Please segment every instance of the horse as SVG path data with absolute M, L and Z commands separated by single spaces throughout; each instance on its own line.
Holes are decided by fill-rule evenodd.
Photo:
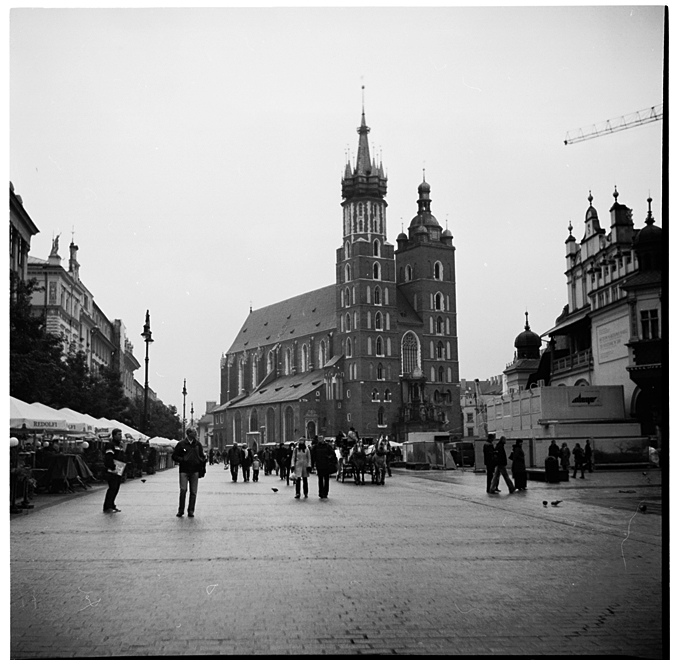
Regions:
M 354 478 L 357 485 L 365 483 L 365 478 L 364 478 L 366 467 L 366 453 L 362 443 L 361 443 L 360 439 L 354 446 L 351 452 L 349 460 L 354 469 Z

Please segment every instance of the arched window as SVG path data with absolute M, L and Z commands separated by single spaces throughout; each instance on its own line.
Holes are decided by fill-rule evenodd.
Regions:
M 391 341 L 391 337 L 387 337 L 387 345 L 386 352 L 387 350 L 387 355 L 390 356 L 392 355 Z M 390 327 L 386 328 L 389 329 L 389 328 Z
M 378 330 L 382 330 L 382 313 L 378 311 L 375 315 L 375 329 Z
M 345 295 L 344 291 L 341 290 L 341 307 L 345 307 L 346 303 L 345 302 Z
M 349 288 L 346 288 L 344 292 L 344 299 L 342 302 L 343 306 L 350 306 L 350 293 Z
M 346 264 L 345 269 L 345 282 L 347 282 L 351 281 L 351 271 L 350 264 Z
M 438 316 L 436 320 L 436 333 L 439 334 L 443 334 L 444 325 L 443 320 L 441 316 Z
M 440 340 L 437 345 L 437 350 L 436 357 L 437 355 L 437 360 L 443 360 L 444 358 L 444 346 L 443 344 Z
M 243 359 L 240 358 L 238 366 L 238 389 L 240 393 L 244 391 L 244 375 L 245 367 Z
M 372 355 L 372 338 L 369 336 L 367 339 L 367 353 L 368 355 Z
M 390 389 L 386 389 L 384 395 L 384 399 L 387 403 L 388 402 L 392 400 L 392 397 Z
M 272 442 L 276 437 L 275 414 L 275 410 L 271 407 L 267 409 L 266 418 L 265 442 Z
M 439 281 L 443 280 L 443 268 L 441 262 L 437 261 L 434 265 L 434 279 Z
M 383 296 L 384 303 L 385 305 L 389 305 L 389 290 L 386 286 L 384 290 L 384 298 Z
M 447 382 L 452 382 L 452 372 L 451 367 L 448 367 L 447 370 Z
M 411 281 L 413 277 L 412 272 L 412 267 L 408 264 L 405 269 L 405 281 Z
M 378 363 L 377 368 L 377 380 L 384 380 L 385 378 L 384 369 L 382 363 Z
M 380 244 L 378 240 L 376 238 L 373 243 L 373 255 L 376 256 L 380 256 Z
M 440 393 L 438 389 L 437 388 L 434 392 L 434 401 L 435 403 L 439 403 L 441 398 L 440 395 Z
M 438 370 L 438 382 L 444 382 L 444 368 L 440 366 Z
M 267 363 L 267 373 L 271 373 L 274 369 L 275 365 L 275 353 L 272 349 L 268 352 Z
M 405 375 L 411 375 L 415 370 L 420 368 L 420 347 L 418 339 L 415 333 L 409 331 L 403 335 L 401 344 L 402 362 L 402 373 Z
M 340 315 L 340 330 L 341 332 L 345 332 L 345 319 L 344 315 Z
M 303 373 L 309 371 L 309 350 L 307 344 L 303 344 L 301 352 L 301 364 Z
M 242 439 L 242 431 L 241 416 L 239 411 L 234 412 L 233 425 L 233 430 L 234 440 L 233 438 L 234 443 L 240 443 Z
M 381 290 L 379 286 L 376 286 L 374 290 L 374 304 L 377 305 L 381 305 L 382 296 L 381 294 Z
M 352 288 L 352 304 L 356 304 L 356 288 L 354 285 Z
M 377 423 L 379 427 L 384 427 L 386 426 L 384 410 L 381 406 L 378 410 L 377 417 Z
M 347 313 L 345 319 L 345 326 L 346 332 L 350 332 L 352 328 L 351 327 L 351 318 L 349 313 Z
M 294 412 L 292 407 L 288 406 L 285 410 L 284 415 L 284 442 L 292 442 L 294 439 Z
M 320 340 L 318 347 L 318 364 L 319 368 L 323 368 L 327 360 L 326 357 L 326 344 L 325 340 Z
M 259 430 L 258 417 L 257 409 L 253 409 L 250 416 L 249 430 L 252 432 Z
M 375 402 L 380 400 L 378 390 L 374 388 L 372 391 L 371 400 Z
M 258 381 L 257 375 L 258 367 L 258 362 L 257 357 L 253 356 L 251 364 L 251 373 L 252 389 L 256 388 Z
M 443 310 L 443 297 L 441 293 L 437 292 L 434 297 L 434 308 L 439 311 Z
M 345 244 L 345 259 L 349 259 L 351 255 L 350 250 L 350 244 L 348 240 Z
M 347 358 L 352 357 L 352 345 L 351 338 L 348 337 L 346 340 L 346 350 L 345 354 Z
M 376 280 L 380 280 L 381 278 L 381 270 L 380 265 L 378 262 L 374 262 L 373 267 L 373 279 Z
M 285 375 L 290 375 L 291 373 L 292 366 L 291 359 L 291 352 L 290 348 L 287 348 L 285 352 L 284 367 L 284 371 Z
M 383 341 L 381 337 L 376 338 L 376 355 L 380 356 L 384 355 L 383 350 Z

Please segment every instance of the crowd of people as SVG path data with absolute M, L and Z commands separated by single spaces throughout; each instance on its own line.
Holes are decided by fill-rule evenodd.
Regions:
M 503 435 L 496 441 L 495 434 L 489 434 L 483 447 L 484 464 L 486 469 L 486 492 L 490 494 L 500 494 L 499 484 L 502 476 L 510 494 L 516 491 L 524 491 L 527 487 L 527 475 L 525 454 L 522 439 L 517 439 L 510 449 L 509 456 L 506 449 L 506 439 Z M 560 469 L 570 471 L 572 457 L 574 462 L 573 467 L 573 478 L 576 478 L 577 472 L 581 471 L 581 478 L 585 478 L 585 471 L 593 472 L 592 453 L 592 447 L 587 439 L 583 448 L 578 441 L 571 451 L 565 441 L 560 448 L 553 438 L 548 450 L 548 461 L 546 465 L 546 474 L 550 465 L 550 461 L 554 461 L 555 470 Z M 512 479 L 508 473 L 508 462 L 510 462 Z
M 293 481 L 296 499 L 309 497 L 309 477 L 315 473 L 318 481 L 318 495 L 321 500 L 329 497 L 330 476 L 338 472 L 338 480 L 344 465 L 352 463 L 355 483 L 363 483 L 365 470 L 368 465 L 368 455 L 371 455 L 374 482 L 384 486 L 386 475 L 391 477 L 391 447 L 388 439 L 382 436 L 374 442 L 363 442 L 352 426 L 347 435 L 341 432 L 334 440 L 316 436 L 312 439 L 301 438 L 295 442 L 267 444 L 259 448 L 249 446 L 245 443 L 236 443 L 225 449 L 211 448 L 206 454 L 192 427 L 186 431 L 186 438 L 175 446 L 172 457 L 173 461 L 179 464 L 180 482 L 180 496 L 177 517 L 183 517 L 186 508 L 188 517 L 194 516 L 199 479 L 205 474 L 206 465 L 215 465 L 223 462 L 224 470 L 230 469 L 232 482 L 237 483 L 240 475 L 243 482 L 258 482 L 261 470 L 266 475 L 276 475 L 288 485 Z M 115 506 L 116 480 L 112 463 L 113 457 L 118 449 L 114 441 L 108 454 L 107 477 L 113 485 L 105 503 L 105 512 L 118 511 Z M 365 464 L 361 464 L 361 458 L 365 459 Z M 186 502 L 187 491 L 190 498 Z

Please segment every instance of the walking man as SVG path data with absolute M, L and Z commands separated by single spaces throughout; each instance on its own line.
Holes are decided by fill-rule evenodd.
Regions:
M 337 459 L 333 447 L 321 437 L 316 447 L 316 470 L 317 468 L 319 498 L 324 499 L 328 499 L 330 475 L 337 469 Z
M 125 465 L 126 456 L 121 444 L 122 440 L 122 433 L 120 429 L 114 429 L 112 432 L 112 439 L 105 449 L 104 459 L 105 471 L 104 475 L 109 487 L 106 492 L 103 508 L 103 513 L 116 513 L 122 511 L 116 507 L 115 500 L 119 490 Z
M 584 451 L 585 465 L 589 472 L 589 473 L 593 473 L 592 452 L 592 447 L 590 443 L 590 439 L 587 439 L 585 445 Z
M 239 467 L 241 463 L 242 452 L 237 443 L 235 442 L 231 448 L 225 453 L 225 461 L 228 461 L 231 472 L 232 480 L 235 484 L 237 482 L 238 478 Z
M 189 428 L 186 432 L 186 438 L 176 445 L 172 455 L 173 462 L 179 463 L 179 479 L 180 485 L 179 508 L 176 516 L 181 518 L 184 514 L 187 490 L 190 490 L 189 502 L 187 509 L 187 517 L 194 517 L 194 513 L 198 488 L 199 472 L 205 472 L 206 457 L 202 445 L 198 440 L 195 429 Z
M 502 475 L 511 495 L 516 491 L 515 487 L 507 472 L 507 455 L 505 449 L 505 437 L 501 436 L 496 445 L 496 465 L 491 485 L 491 493 L 497 493 L 501 491 L 498 488 L 500 476 Z
M 495 458 L 495 449 L 493 443 L 496 434 L 489 433 L 483 446 L 484 464 L 486 468 L 486 478 L 487 476 L 486 492 L 491 494 L 491 485 L 496 465 Z

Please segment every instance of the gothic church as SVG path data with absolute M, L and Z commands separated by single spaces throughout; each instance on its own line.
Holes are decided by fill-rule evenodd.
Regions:
M 418 187 L 417 211 L 406 233 L 397 235 L 397 248 L 387 240 L 387 180 L 381 163 L 371 159 L 365 115 L 362 109 L 356 165 L 347 163 L 342 181 L 342 215 L 343 241 L 336 253 L 336 283 L 257 310 L 251 310 L 227 353 L 222 356 L 220 405 L 213 410 L 214 424 L 213 445 L 221 448 L 256 436 L 246 434 L 259 432 L 260 442 L 289 442 L 300 437 L 333 436 L 354 426 L 361 437 L 374 439 L 384 434 L 401 443 L 409 432 L 449 433 L 452 440 L 462 437 L 455 284 L 455 249 L 451 232 L 442 228 L 431 211 L 430 186 L 424 180 Z

